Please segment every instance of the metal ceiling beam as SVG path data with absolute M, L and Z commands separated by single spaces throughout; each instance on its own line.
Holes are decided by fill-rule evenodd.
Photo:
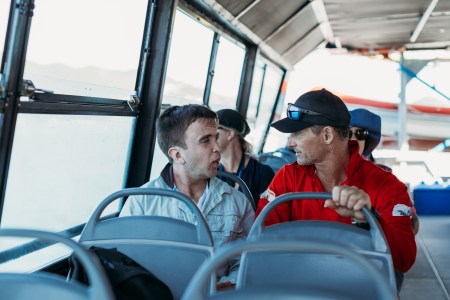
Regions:
M 238 20 L 239 19 L 255 6 L 262 0 L 257 0 L 251 3 L 242 11 L 237 15 L 235 16 L 235 20 Z
M 420 19 L 419 22 L 416 27 L 410 38 L 410 42 L 413 43 L 416 41 L 419 35 L 423 29 L 427 21 L 437 4 L 439 0 L 432 0 L 429 5 L 425 12 Z
M 267 37 L 264 40 L 265 44 L 276 35 L 286 28 L 288 26 L 303 14 L 307 9 L 311 9 L 315 16 L 317 21 L 317 24 L 322 25 L 321 28 L 322 33 L 325 39 L 330 42 L 334 40 L 333 32 L 329 22 L 327 14 L 322 0 L 313 0 L 298 11 L 280 26 Z
M 285 60 L 280 53 L 279 53 L 266 43 L 251 30 L 242 23 L 225 8 L 218 3 L 214 0 L 179 0 L 183 2 L 201 3 L 209 7 L 214 11 L 217 18 L 225 20 L 230 23 L 234 25 L 236 30 L 243 35 L 253 43 L 259 47 L 261 53 L 278 66 L 284 69 L 289 70 L 293 69 L 293 64 Z M 262 0 L 258 0 L 257 3 L 258 3 Z M 253 3 L 251 7 L 254 7 Z
M 318 22 L 320 25 L 320 29 L 324 38 L 328 41 L 330 42 L 334 42 L 335 38 L 334 34 L 329 21 L 328 15 L 325 8 L 323 1 L 324 0 L 316 0 L 311 2 L 311 6 Z
M 294 21 L 308 8 L 310 4 L 308 4 L 299 10 L 287 20 L 273 31 L 273 32 L 263 40 L 266 44 L 269 41 L 276 35 L 282 31 Z

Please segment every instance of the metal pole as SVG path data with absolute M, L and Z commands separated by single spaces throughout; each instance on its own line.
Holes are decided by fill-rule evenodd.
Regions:
M 406 73 L 401 71 L 400 74 L 401 78 L 400 101 L 398 108 L 398 146 L 397 144 L 399 150 L 409 150 L 409 147 L 407 133 L 407 117 L 406 94 L 406 86 L 408 82 L 408 77 Z M 401 66 L 404 65 L 404 56 L 402 51 L 400 61 Z

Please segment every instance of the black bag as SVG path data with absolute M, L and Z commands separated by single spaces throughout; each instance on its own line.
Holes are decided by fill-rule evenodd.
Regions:
M 172 300 L 173 297 L 169 288 L 162 281 L 157 278 L 149 271 L 124 254 L 115 249 L 110 249 L 95 247 L 91 247 L 90 251 L 94 253 L 99 259 L 110 281 L 114 293 L 117 300 L 133 299 L 141 299 L 152 300 L 150 299 Z M 89 284 L 86 275 L 81 265 L 73 255 L 69 259 L 70 271 L 69 269 L 68 280 L 76 280 L 82 283 Z

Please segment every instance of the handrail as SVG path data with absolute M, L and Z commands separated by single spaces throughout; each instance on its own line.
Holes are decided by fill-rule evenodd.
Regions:
M 256 211 L 256 206 L 255 199 L 253 199 L 253 197 L 250 191 L 250 190 L 246 184 L 241 178 L 236 175 L 235 174 L 224 171 L 217 171 L 216 177 L 225 177 L 233 180 L 237 182 L 242 189 L 243 192 L 250 202 L 254 210 Z
M 373 280 L 378 292 L 377 299 L 396 299 L 393 290 L 388 288 L 388 283 L 385 277 L 376 269 L 374 265 L 360 254 L 344 246 L 337 244 L 314 241 L 293 241 L 265 240 L 263 241 L 241 241 L 227 245 L 219 249 L 212 258 L 201 266 L 192 279 L 190 284 L 183 295 L 182 300 L 195 299 L 201 300 L 208 298 L 205 293 L 210 274 L 218 267 L 231 258 L 239 255 L 243 252 L 288 251 L 302 251 L 306 252 L 310 251 L 324 253 L 331 253 L 339 255 L 349 259 L 354 262 Z M 293 294 L 281 299 L 293 299 L 297 296 L 303 295 Z M 233 299 L 233 291 L 229 292 L 229 299 Z M 328 283 L 324 281 L 324 288 Z M 252 296 L 247 299 L 254 299 Z M 267 287 L 269 292 L 271 287 Z
M 248 238 L 251 239 L 257 239 L 261 235 L 264 225 L 266 219 L 270 212 L 277 206 L 285 202 L 296 200 L 306 200 L 321 199 L 323 200 L 332 199 L 332 193 L 304 192 L 295 192 L 281 195 L 276 198 L 268 203 L 262 210 L 256 219 L 249 233 Z M 389 249 L 383 232 L 378 222 L 371 212 L 365 207 L 363 207 L 362 212 L 364 215 L 370 226 L 370 232 L 372 239 L 374 242 L 374 247 L 376 251 L 385 252 L 389 251 Z
M 52 246 L 57 243 L 50 241 L 44 241 L 40 239 L 37 239 L 30 242 L 0 252 L 0 264 L 2 264 L 12 260 L 17 259 L 21 257 L 32 253 L 39 250 Z M 86 223 L 80 224 L 62 231 L 56 233 L 68 238 L 72 238 L 80 235 Z M 101 220 L 106 220 L 118 216 L 118 212 L 110 214 L 101 218 Z
M 55 244 L 59 243 L 63 244 L 72 250 L 74 255 L 78 258 L 87 274 L 90 284 L 88 288 L 90 298 L 105 300 L 114 299 L 113 293 L 107 276 L 104 271 L 99 261 L 92 255 L 84 247 L 72 240 L 56 233 L 35 230 L 15 229 L 0 229 L 0 236 L 21 237 L 34 237 L 51 241 Z
M 169 197 L 176 199 L 185 204 L 194 216 L 197 221 L 196 227 L 198 243 L 211 246 L 213 245 L 213 239 L 207 223 L 202 213 L 194 201 L 185 195 L 179 192 L 167 189 L 149 188 L 126 188 L 112 194 L 105 198 L 97 207 L 86 224 L 85 228 L 81 234 L 80 241 L 85 241 L 91 239 L 94 235 L 95 228 L 100 221 L 100 217 L 105 208 L 112 202 L 117 199 L 133 195 L 153 195 Z

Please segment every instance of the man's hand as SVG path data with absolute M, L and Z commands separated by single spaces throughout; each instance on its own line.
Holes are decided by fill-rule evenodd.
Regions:
M 353 218 L 358 222 L 362 222 L 366 221 L 366 220 L 361 210 L 364 206 L 371 210 L 371 204 L 369 196 L 362 190 L 355 187 L 349 186 L 335 186 L 332 191 L 332 199 L 326 200 L 325 202 L 325 206 L 336 210 L 339 215 Z
M 230 281 L 226 281 L 224 282 L 217 282 L 216 285 L 216 289 L 217 291 L 221 291 L 231 289 L 235 287 Z

